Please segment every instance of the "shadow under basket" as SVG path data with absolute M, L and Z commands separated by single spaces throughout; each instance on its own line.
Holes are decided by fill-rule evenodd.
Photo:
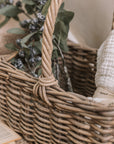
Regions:
M 51 60 L 50 56 L 52 52 L 53 48 L 52 41 L 52 36 L 57 12 L 63 0 L 53 0 L 51 3 L 44 27 L 43 41 L 42 46 L 42 76 L 38 79 L 34 78 L 30 75 L 17 69 L 8 62 L 15 54 L 5 56 L 1 56 L 0 63 L 0 119 L 7 123 L 7 124 L 17 132 L 23 135 L 23 136 L 29 143 L 42 144 L 114 144 L 114 105 L 105 106 L 105 105 L 87 99 L 87 96 L 92 96 L 95 89 L 94 79 L 95 75 L 96 50 L 91 48 L 86 47 L 72 44 L 69 44 L 70 50 L 68 54 L 65 54 L 65 59 L 71 79 L 74 91 L 74 93 L 65 91 L 60 87 L 55 79 L 52 74 L 51 65 Z M 59 84 L 64 87 L 63 81 Z M 49 24 L 53 21 L 53 23 Z

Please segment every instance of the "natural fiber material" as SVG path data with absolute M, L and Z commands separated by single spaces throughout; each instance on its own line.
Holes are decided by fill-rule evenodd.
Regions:
M 82 46 L 74 45 L 69 44 L 70 48 L 69 54 L 65 54 L 65 60 L 67 64 L 74 90 L 78 92 L 76 93 L 66 92 L 60 88 L 56 80 L 52 75 L 51 64 L 51 58 L 53 46 L 52 43 L 52 36 L 54 25 L 58 10 L 63 0 L 52 0 L 46 20 L 43 38 L 42 57 L 42 76 L 38 79 L 34 78 L 28 74 L 17 69 L 3 59 L 0 62 L 0 115 L 2 120 L 3 120 L 11 127 L 17 132 L 21 133 L 26 140 L 30 143 L 33 142 L 37 144 L 102 144 L 114 144 L 114 121 L 113 123 L 114 115 L 113 113 L 114 109 L 114 105 L 108 106 L 103 105 L 88 99 L 84 96 L 78 94 L 80 93 L 87 96 L 92 96 L 95 89 L 94 78 L 95 74 L 95 70 L 96 50 L 91 48 Z
M 109 90 L 110 92 L 114 94 L 114 30 L 112 30 L 109 35 L 108 37 L 99 49 L 98 51 L 97 66 L 97 70 L 96 77 L 95 82 L 96 80 L 96 86 L 99 87 L 104 87 L 104 88 Z
M 28 144 L 25 140 L 21 139 L 23 140 L 18 140 L 20 141 L 15 142 L 15 144 Z M 30 143 L 29 142 L 29 144 L 30 144 Z
M 114 103 L 114 94 L 107 90 L 106 88 L 98 87 L 95 92 L 93 97 L 95 98 L 93 99 L 99 101 L 103 104 L 108 105 Z

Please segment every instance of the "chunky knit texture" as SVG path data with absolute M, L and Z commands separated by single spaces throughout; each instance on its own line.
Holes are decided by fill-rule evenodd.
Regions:
M 108 90 L 112 93 L 114 93 L 114 31 L 113 29 L 104 43 L 103 43 L 98 51 L 97 66 L 97 71 L 95 80 L 97 88 L 98 87 L 102 87 Z

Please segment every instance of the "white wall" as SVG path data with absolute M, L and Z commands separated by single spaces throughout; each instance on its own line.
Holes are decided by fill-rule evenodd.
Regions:
M 114 9 L 114 0 L 65 0 L 66 8 L 71 10 L 75 12 L 75 17 L 73 21 L 72 22 L 71 27 L 71 31 L 74 36 L 78 39 L 79 42 L 88 44 L 89 46 L 94 47 L 99 47 L 101 44 L 106 38 L 109 33 L 110 29 L 111 31 L 113 13 Z

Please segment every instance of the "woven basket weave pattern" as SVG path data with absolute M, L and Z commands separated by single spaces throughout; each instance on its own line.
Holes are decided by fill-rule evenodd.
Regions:
M 66 92 L 60 88 L 52 74 L 51 65 L 51 56 L 53 48 L 52 43 L 52 37 L 54 25 L 58 10 L 63 0 L 52 0 L 46 20 L 43 38 L 42 54 L 42 74 L 39 79 L 34 78 L 26 73 L 21 71 L 17 69 L 7 62 L 11 57 L 7 56 L 1 58 L 0 63 L 0 111 L 1 119 L 3 120 L 11 127 L 17 132 L 21 133 L 24 137 L 29 143 L 33 142 L 37 144 L 114 144 L 114 105 L 106 107 L 104 105 L 90 101 L 85 97 L 86 96 L 92 96 L 93 92 L 95 88 L 94 82 L 95 68 L 96 54 L 95 50 L 91 50 L 86 47 L 77 46 L 73 46 L 69 53 L 65 55 L 66 62 L 68 66 L 70 74 L 74 89 L 77 93 Z M 78 94 L 82 92 L 83 96 Z
M 92 96 L 95 90 L 95 82 L 96 64 L 96 50 L 91 48 L 92 49 L 87 49 L 87 47 L 86 46 L 74 45 L 74 47 L 72 43 L 69 43 L 69 52 L 67 53 L 65 53 L 65 59 L 69 72 L 73 88 L 73 91 L 80 94 L 87 96 Z M 65 85 L 61 83 L 63 82 L 61 80 L 60 86 L 64 88 L 65 89 L 63 86 Z
M 74 45 L 74 44 L 70 42 L 70 43 L 68 42 L 69 47 L 69 51 L 68 53 L 64 53 L 65 60 L 71 80 L 73 89 L 73 91 L 82 95 L 88 96 L 92 96 L 96 88 L 95 87 L 95 82 L 96 64 L 96 50 L 94 49 L 88 50 L 86 46 L 81 46 L 77 44 Z M 68 90 L 67 82 L 65 81 L 65 77 L 63 71 L 63 65 L 61 57 L 59 60 L 60 68 L 62 69 L 60 75 L 60 83 L 59 83 L 62 89 L 63 88 L 64 90 Z

